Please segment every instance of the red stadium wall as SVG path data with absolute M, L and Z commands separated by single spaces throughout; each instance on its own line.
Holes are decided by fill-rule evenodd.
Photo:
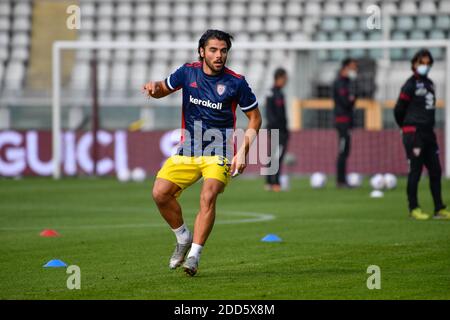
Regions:
M 101 175 L 108 175 L 113 174 L 123 168 L 133 168 L 140 167 L 145 169 L 149 175 L 153 175 L 157 172 L 165 158 L 169 156 L 173 150 L 179 137 L 178 132 L 174 131 L 143 132 L 109 131 L 100 131 L 98 136 L 99 144 L 99 161 L 97 167 Z M 39 175 L 46 176 L 52 174 L 51 155 L 51 131 L 0 131 L 0 176 Z M 369 131 L 358 129 L 353 131 L 352 138 L 352 148 L 348 165 L 348 171 L 366 174 L 389 172 L 397 174 L 407 174 L 407 164 L 400 135 L 398 130 Z M 299 174 L 304 174 L 320 171 L 332 175 L 335 171 L 335 162 L 337 151 L 337 136 L 333 129 L 322 130 L 305 130 L 292 133 L 288 149 L 289 153 L 295 156 L 296 160 L 294 166 L 286 167 L 284 172 Z M 63 133 L 62 156 L 62 169 L 65 175 L 81 175 L 88 174 L 92 171 L 93 163 L 91 155 L 92 137 L 90 132 L 69 132 Z M 259 174 L 260 165 L 249 165 L 247 173 Z M 444 147 L 443 130 L 436 130 L 439 145 Z M 444 164 L 444 152 L 441 152 L 441 164 Z

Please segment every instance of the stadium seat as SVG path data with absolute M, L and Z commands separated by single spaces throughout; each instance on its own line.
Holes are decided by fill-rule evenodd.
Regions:
M 151 20 L 147 17 L 140 17 L 136 19 L 134 25 L 134 30 L 138 32 L 147 32 L 152 29 L 151 26 Z
M 402 48 L 392 48 L 394 49 L 390 49 L 390 55 L 393 60 L 400 60 L 404 58 L 404 49 Z M 392 35 L 392 40 L 406 40 L 407 38 L 406 34 L 403 32 L 399 31 L 395 31 Z
M 265 42 L 269 41 L 269 37 L 267 33 L 261 32 L 260 33 L 254 34 L 252 38 L 253 41 L 258 42 Z
M 163 17 L 168 17 L 172 15 L 172 9 L 169 2 L 165 2 L 161 1 L 160 2 L 156 2 L 154 9 L 154 16 L 158 18 Z
M 11 41 L 11 44 L 14 46 L 27 47 L 29 44 L 30 40 L 27 32 L 18 32 L 13 34 Z
M 132 6 L 130 2 L 125 1 L 123 2 L 118 3 L 118 5 L 116 9 L 116 16 L 121 17 L 132 17 L 133 15 L 133 10 Z
M 309 39 L 309 38 L 305 33 L 299 32 L 294 32 L 296 33 L 292 33 L 289 38 L 292 41 L 308 41 Z
M 23 16 L 27 17 L 31 15 L 31 7 L 29 2 L 18 2 L 14 7 L 13 11 L 13 15 L 17 17 L 19 16 Z
M 343 5 L 342 12 L 346 15 L 358 15 L 362 12 L 360 12 L 359 3 L 357 2 L 344 2 Z
M 109 84 L 110 68 L 109 64 L 105 61 L 98 63 L 97 68 L 97 72 L 98 90 L 100 91 L 106 91 Z
M 434 40 L 441 39 L 446 39 L 445 34 L 442 30 L 434 30 L 430 32 L 429 37 L 431 39 L 436 39 Z M 430 51 L 435 59 L 437 60 L 442 59 L 444 54 L 443 52 L 443 48 L 438 48 L 434 47 L 436 48 L 430 48 Z
M 148 67 L 147 63 L 144 63 L 140 61 L 136 61 L 131 65 L 130 70 L 130 77 L 129 81 L 130 85 L 130 90 L 140 92 L 140 88 L 147 82 L 151 79 L 147 78 L 148 71 Z
M 254 33 L 255 32 L 259 32 L 263 30 L 263 23 L 261 18 L 255 17 L 251 17 L 253 18 L 249 18 L 247 24 L 247 31 L 250 32 Z
M 246 17 L 247 12 L 247 8 L 245 3 L 241 2 L 234 2 L 230 5 L 229 10 L 229 16 L 232 17 Z
M 412 40 L 419 40 L 426 39 L 426 36 L 424 31 L 420 30 L 413 30 L 410 34 L 409 38 Z
M 268 4 L 267 11 L 267 15 L 270 16 L 282 17 L 284 16 L 284 12 L 283 7 L 281 3 L 273 2 L 269 2 Z
M 102 49 L 98 51 L 98 59 L 101 61 L 107 61 L 111 59 L 111 50 L 106 49 Z M 96 39 L 98 41 L 111 41 L 111 39 L 112 37 L 110 32 L 106 32 L 104 31 L 97 34 Z
M 260 62 L 264 62 L 267 57 L 267 53 L 266 50 L 251 50 L 250 53 L 250 61 L 254 62 L 258 61 Z
M 247 14 L 250 17 L 264 17 L 266 14 L 264 4 L 260 2 L 253 1 L 249 3 Z
M 365 37 L 364 33 L 360 31 L 355 31 L 357 32 L 351 32 L 350 35 L 349 40 L 354 41 L 362 41 L 366 40 Z M 350 56 L 353 58 L 360 58 L 365 56 L 365 49 L 360 48 L 350 49 Z
M 167 62 L 170 61 L 170 51 L 168 50 L 156 50 L 152 52 L 152 55 L 155 61 Z M 172 37 L 171 37 L 170 33 L 160 33 L 156 35 L 155 40 L 155 41 L 160 42 L 168 42 L 172 41 Z
M 5 74 L 4 85 L 5 89 L 10 90 L 20 90 L 22 87 L 25 74 L 25 68 L 24 64 L 20 61 L 14 60 L 10 60 L 6 67 Z
M 447 0 L 440 0 L 439 3 L 439 7 L 438 12 L 442 14 L 442 13 L 449 14 L 450 12 L 450 2 Z
M 111 80 L 111 87 L 112 93 L 119 93 L 120 96 L 120 91 L 124 91 L 126 90 L 128 73 L 128 67 L 127 63 L 123 62 L 117 62 L 113 64 L 112 63 Z
M 207 17 L 209 16 L 209 12 L 207 4 L 203 2 L 193 2 L 193 4 L 191 10 L 191 15 L 194 17 Z
M 152 50 L 141 49 L 137 49 L 132 51 L 132 56 L 131 61 L 146 61 L 150 59 Z M 133 41 L 138 42 L 147 42 L 151 40 L 150 34 L 146 33 L 138 33 L 140 34 L 135 34 Z
M 244 19 L 240 17 L 231 17 L 228 21 L 228 30 L 233 33 L 237 33 L 244 29 L 245 27 Z
M 283 42 L 288 41 L 288 37 L 286 33 L 280 32 L 281 33 L 276 33 L 271 36 L 271 41 L 276 42 Z
M 324 4 L 323 13 L 326 15 L 331 15 L 336 16 L 340 14 L 341 13 L 341 9 L 339 4 L 338 2 L 330 1 L 326 1 L 328 2 L 324 2 Z
M 75 65 L 71 74 L 71 88 L 74 90 L 85 90 L 89 87 L 90 71 L 90 67 L 89 62 L 85 61 L 81 61 L 83 62 L 77 62 Z
M 9 17 L 4 16 L 0 16 L 0 31 L 9 31 L 10 27 L 10 22 Z
M 266 69 L 265 65 L 262 62 L 258 61 L 256 62 L 252 62 L 249 66 L 246 75 L 247 80 L 251 87 L 256 91 L 258 90 L 260 83 L 261 80 L 263 79 L 264 73 Z
M 333 17 L 326 17 L 321 20 L 321 29 L 325 31 L 333 31 L 337 30 L 338 26 L 338 22 L 337 18 Z
M 398 30 L 407 31 L 408 31 L 414 28 L 414 22 L 412 17 L 408 16 L 401 16 L 397 18 L 397 22 L 396 27 Z
M 417 14 L 417 8 L 415 2 L 407 0 L 402 0 L 399 7 L 399 12 L 401 12 L 403 14 L 409 14 L 413 15 Z
M 435 26 L 438 29 L 440 29 L 448 32 L 450 29 L 450 16 L 444 15 L 440 15 L 436 17 Z
M 96 15 L 96 11 L 95 4 L 92 2 L 88 2 L 84 1 L 80 3 L 80 10 L 82 18 L 82 20 L 86 18 L 94 17 Z
M 198 17 L 194 19 L 193 19 L 191 23 L 190 29 L 194 32 L 197 33 L 202 33 L 208 28 L 208 24 L 206 18 L 204 17 Z
M 187 30 L 189 30 L 190 25 L 187 19 L 188 18 L 181 17 L 174 19 L 174 21 L 172 23 L 172 30 L 178 33 L 179 32 L 183 32 Z
M 268 32 L 272 33 L 281 31 L 282 29 L 282 23 L 280 18 L 278 17 L 268 17 L 266 20 L 265 26 L 265 30 Z
M 134 14 L 135 17 L 140 18 L 140 17 L 147 18 L 151 16 L 152 12 L 152 8 L 150 3 L 144 2 L 137 2 L 135 7 Z
M 435 14 L 437 10 L 436 5 L 434 1 L 427 0 L 427 1 L 422 0 L 422 1 L 419 2 L 419 13 L 424 14 L 429 14 L 433 15 Z
M 105 1 L 98 3 L 97 14 L 100 17 L 112 17 L 114 14 L 114 6 L 112 2 Z
M 225 18 L 211 18 L 209 22 L 209 27 L 213 29 L 224 30 L 226 29 L 227 25 Z
M 12 27 L 13 31 L 29 31 L 31 27 L 31 23 L 29 18 L 27 17 L 16 17 L 13 21 L 13 25 Z
M 431 17 L 432 16 L 418 16 L 416 22 L 416 26 L 418 29 L 425 30 L 431 30 L 433 27 L 433 21 Z
M 303 31 L 307 33 L 313 33 L 316 31 L 316 27 L 319 21 L 319 18 L 316 16 L 305 16 L 303 20 Z
M 130 59 L 131 54 L 129 49 L 116 49 L 114 53 L 114 62 L 119 61 L 126 61 Z M 123 33 L 116 36 L 117 37 L 113 40 L 120 42 L 129 42 L 131 41 L 129 33 Z
M 171 27 L 169 20 L 165 18 L 159 18 L 159 17 L 155 19 L 153 25 L 153 31 L 158 32 L 156 33 L 162 32 L 166 32 L 170 31 Z
M 321 7 L 319 3 L 317 2 L 309 1 L 305 3 L 305 14 L 308 15 L 316 16 L 320 15 L 321 11 Z
M 392 15 L 397 14 L 398 10 L 397 6 L 395 2 L 383 2 L 382 5 L 381 10 L 382 8 L 382 13 L 387 13 Z M 367 12 L 365 11 L 368 5 L 364 7 L 364 12 Z
M 211 5 L 210 12 L 210 16 L 213 17 L 226 17 L 228 16 L 228 12 L 226 4 L 223 2 L 213 2 Z M 229 16 L 232 18 L 235 16 Z
M 28 60 L 29 56 L 29 53 L 28 48 L 20 47 L 16 47 L 12 49 L 11 56 L 13 60 L 24 62 Z
M 11 4 L 8 2 L 2 2 L 4 1 L 0 2 L 0 16 L 9 16 L 11 13 Z
M 189 61 L 191 57 L 191 54 L 192 50 L 183 50 L 179 49 L 181 50 L 174 50 L 173 55 L 173 59 L 176 60 L 181 61 L 184 63 Z M 181 42 L 190 42 L 191 40 L 191 36 L 190 38 L 189 34 L 180 32 L 180 33 L 175 34 L 175 38 L 174 41 L 178 43 Z
M 287 32 L 296 32 L 301 30 L 302 28 L 300 19 L 296 17 L 286 17 L 288 18 L 284 19 L 285 23 L 284 24 L 284 30 Z
M 286 4 L 286 8 L 285 12 L 286 16 L 291 17 L 291 16 L 298 17 L 302 16 L 303 12 L 302 5 L 300 2 L 294 1 L 290 1 Z
M 0 47 L 4 47 L 6 48 L 6 47 L 9 43 L 10 38 L 9 33 L 5 32 L 0 32 Z
M 2 63 L 7 60 L 9 57 L 9 51 L 7 47 L 5 46 L 0 46 L 0 64 L 4 64 Z
M 97 20 L 97 30 L 101 32 L 111 32 L 113 28 L 113 22 L 111 18 L 109 17 L 104 17 Z
M 115 24 L 116 30 L 118 32 L 130 32 L 132 29 L 132 23 L 130 18 L 128 17 L 121 17 L 123 18 L 119 18 Z
M 340 23 L 340 28 L 341 30 L 351 32 L 358 29 L 357 22 L 358 21 L 354 18 L 350 17 L 342 17 Z
M 81 33 L 87 31 L 93 31 L 95 28 L 94 20 L 90 17 L 83 17 L 81 20 L 81 29 L 78 31 Z
M 162 80 L 168 77 L 169 73 L 174 70 L 170 70 L 165 63 L 158 62 L 154 62 L 150 65 L 148 79 L 150 80 L 157 81 Z
M 383 50 L 381 49 L 369 49 L 369 57 L 370 57 L 374 59 L 381 59 L 383 56 Z M 382 40 L 383 36 L 381 32 L 369 32 L 368 37 L 369 40 L 374 41 L 378 41 Z
M 232 60 L 229 65 L 229 69 L 230 69 L 235 72 L 239 74 L 246 74 L 246 64 L 240 61 Z
M 347 55 L 345 50 L 337 49 L 335 50 L 331 50 L 330 55 L 331 59 L 334 60 L 338 61 L 343 60 L 346 56 Z M 338 31 L 339 32 L 332 33 L 330 37 L 330 40 L 335 41 L 343 41 L 347 40 L 346 34 L 344 32 Z

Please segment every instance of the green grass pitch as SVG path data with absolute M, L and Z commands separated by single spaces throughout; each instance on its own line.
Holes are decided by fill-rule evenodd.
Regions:
M 18 180 L 0 179 L 0 299 L 450 299 L 450 221 L 413 221 L 408 218 L 406 208 L 405 179 L 400 179 L 398 189 L 386 192 L 383 199 L 371 199 L 367 180 L 363 187 L 355 190 L 338 190 L 330 185 L 322 190 L 311 190 L 307 179 L 293 179 L 291 191 L 283 193 L 268 193 L 263 190 L 263 179 L 245 179 L 241 177 L 233 181 L 218 201 L 217 223 L 203 252 L 198 275 L 190 279 L 180 270 L 168 270 L 168 261 L 176 239 L 160 216 L 151 198 L 152 181 L 141 183 L 120 183 L 113 179 L 66 179 L 59 181 L 40 178 Z M 70 265 L 78 265 L 81 270 L 81 290 L 69 290 L 66 286 L 67 276 L 65 268 L 51 269 L 42 268 L 46 262 L 57 257 Z M 185 192 L 180 199 L 187 224 L 192 227 L 198 204 L 200 186 L 199 182 Z M 381 268 L 381 290 L 368 290 L 366 283 L 369 275 L 366 270 L 372 264 Z M 423 209 L 430 213 L 432 205 L 427 179 L 422 179 L 419 194 Z M 264 243 L 259 240 L 268 233 L 275 233 L 284 240 L 280 243 Z M 55 229 L 62 235 L 57 238 L 43 238 L 38 235 L 45 228 Z M 442 181 L 445 201 L 450 202 L 450 181 Z

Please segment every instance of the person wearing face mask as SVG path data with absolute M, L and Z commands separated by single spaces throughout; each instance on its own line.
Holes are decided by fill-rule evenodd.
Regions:
M 337 166 L 337 187 L 342 188 L 350 187 L 349 186 L 346 180 L 346 166 L 348 157 L 350 153 L 351 130 L 353 126 L 354 110 L 356 95 L 354 81 L 356 80 L 358 67 L 357 63 L 354 59 L 348 58 L 343 61 L 333 85 L 334 113 L 334 120 L 338 135 L 338 152 L 336 168 Z
M 428 77 L 428 73 L 433 63 L 433 58 L 429 50 L 421 49 L 414 56 L 411 61 L 411 67 L 413 74 L 406 82 L 401 89 L 400 94 L 394 109 L 394 114 L 396 122 L 401 129 L 403 141 L 409 165 L 409 169 L 407 187 L 407 193 L 410 217 L 419 220 L 425 220 L 430 218 L 430 215 L 423 212 L 419 206 L 417 194 L 419 181 L 422 173 L 423 165 L 427 168 L 429 176 L 431 193 L 434 201 L 434 214 L 433 218 L 440 219 L 450 219 L 450 211 L 447 210 L 442 200 L 441 187 L 441 167 L 439 157 L 439 148 L 434 130 L 435 118 L 435 104 L 436 100 L 435 95 L 434 84 Z

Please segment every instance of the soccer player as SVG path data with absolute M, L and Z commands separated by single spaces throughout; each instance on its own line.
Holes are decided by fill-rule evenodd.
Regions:
M 450 219 L 450 211 L 446 210 L 446 206 L 443 204 L 441 192 L 441 167 L 439 157 L 439 149 L 434 131 L 435 117 L 435 95 L 434 84 L 428 77 L 428 73 L 433 63 L 433 58 L 430 52 L 425 49 L 421 49 L 414 56 L 411 61 L 411 67 L 413 74 L 406 82 L 402 88 L 394 110 L 395 119 L 397 123 L 402 130 L 403 142 L 408 160 L 409 164 L 409 170 L 407 186 L 407 192 L 410 215 L 413 219 L 422 220 L 430 219 L 430 215 L 423 212 L 419 206 L 417 194 L 418 192 L 418 185 L 424 165 L 428 169 L 430 186 L 431 191 L 434 202 L 434 218 L 439 219 Z
M 353 126 L 354 112 L 354 107 L 356 99 L 356 95 L 354 83 L 353 83 L 357 76 L 357 62 L 350 58 L 343 60 L 341 67 L 333 85 L 334 113 L 335 121 L 335 125 L 338 135 L 338 152 L 336 168 L 337 166 L 337 187 L 341 187 L 345 188 L 349 186 L 346 180 L 346 169 L 347 159 L 350 153 L 351 131 Z
M 183 133 L 177 154 L 169 158 L 158 173 L 153 188 L 153 198 L 161 214 L 175 233 L 177 244 L 169 262 L 169 268 L 174 269 L 183 264 L 184 272 L 193 277 L 197 272 L 201 252 L 213 227 L 216 213 L 216 201 L 219 194 L 223 192 L 232 174 L 242 173 L 247 166 L 246 156 L 262 122 L 257 100 L 244 77 L 225 67 L 233 36 L 220 30 L 207 30 L 200 38 L 198 45 L 199 62 L 187 63 L 177 69 L 163 81 L 149 82 L 143 88 L 152 98 L 161 98 L 183 88 L 182 117 Z M 181 207 L 176 199 L 182 191 L 201 178 L 204 179 L 200 196 L 200 208 L 196 217 L 193 235 L 184 222 Z M 232 133 L 235 126 L 237 104 L 249 119 L 244 141 L 239 150 L 235 153 Z M 205 138 L 212 135 L 212 139 Z
M 284 94 L 282 90 L 286 84 L 288 79 L 286 70 L 282 68 L 277 68 L 274 73 L 274 84 L 269 94 L 266 99 L 266 115 L 268 124 L 267 127 L 270 130 L 276 129 L 279 130 L 279 143 L 275 154 L 271 155 L 272 159 L 278 156 L 279 164 L 279 169 L 275 175 L 267 175 L 266 180 L 266 190 L 278 192 L 281 190 L 280 183 L 281 166 L 287 147 L 289 136 L 286 115 Z

